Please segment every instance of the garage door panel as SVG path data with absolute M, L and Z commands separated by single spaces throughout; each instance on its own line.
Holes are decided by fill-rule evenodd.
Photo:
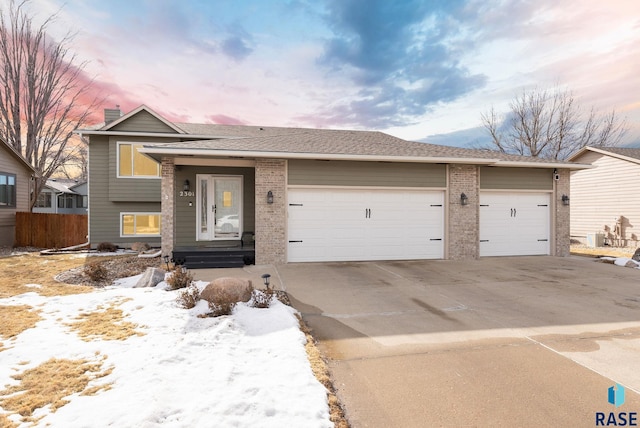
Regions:
M 370 190 L 322 189 L 289 189 L 289 213 L 288 224 L 289 246 L 288 261 L 351 261 L 444 258 L 443 234 L 444 222 L 443 205 L 444 197 L 442 191 Z
M 480 256 L 540 255 L 550 255 L 550 193 L 495 193 L 483 192 L 480 196 Z

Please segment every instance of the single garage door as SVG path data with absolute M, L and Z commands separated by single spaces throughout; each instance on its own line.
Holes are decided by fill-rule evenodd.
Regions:
M 348 261 L 426 259 L 441 259 L 444 254 L 444 193 L 440 191 L 410 190 L 363 190 L 318 188 L 310 189 L 293 188 L 288 191 L 288 262 L 322 261 Z
M 544 255 L 550 254 L 550 203 L 551 197 L 549 193 L 504 193 L 480 192 L 480 256 Z

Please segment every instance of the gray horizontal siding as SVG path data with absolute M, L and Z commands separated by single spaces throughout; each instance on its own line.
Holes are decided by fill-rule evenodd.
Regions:
M 186 178 L 190 181 L 192 191 L 196 192 L 196 174 L 243 175 L 243 231 L 255 231 L 255 168 L 211 167 L 179 166 L 176 170 L 176 187 L 175 192 L 176 198 L 174 223 L 175 227 L 175 246 L 189 246 L 208 245 L 212 243 L 203 241 L 196 241 L 196 196 L 187 198 L 178 196 Z M 226 242 L 215 241 L 216 245 L 224 246 Z M 193 206 L 188 206 L 191 201 Z M 234 240 L 233 245 L 238 243 Z
M 155 142 L 148 139 L 125 137 L 111 137 L 108 144 L 108 161 L 109 173 L 107 178 L 109 183 L 108 190 L 109 200 L 116 202 L 137 201 L 152 202 L 156 202 L 160 201 L 161 187 L 161 178 L 117 178 L 117 168 L 118 142 L 145 143 Z M 179 140 L 170 140 L 164 139 L 160 142 L 173 142 Z
M 553 190 L 553 169 L 531 168 L 512 168 L 490 167 L 480 167 L 480 189 L 511 190 Z
M 112 131 L 147 132 L 170 133 L 175 133 L 177 132 L 164 123 L 160 121 L 148 112 L 144 111 L 140 111 L 140 112 L 110 129 Z
M 15 215 L 16 211 L 29 211 L 29 203 L 30 179 L 32 172 L 10 152 L 8 148 L 4 147 L 4 143 L 0 142 L 0 159 L 0 172 L 16 175 L 16 207 L 0 207 L 0 246 L 11 246 L 14 244 L 15 232 Z
M 361 186 L 416 187 L 446 187 L 446 165 L 436 164 L 396 163 L 368 162 L 297 160 L 288 160 L 288 185 Z

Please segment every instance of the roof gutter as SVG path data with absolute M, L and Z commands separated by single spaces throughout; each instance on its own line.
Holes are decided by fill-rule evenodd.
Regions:
M 89 135 L 118 136 L 131 137 L 158 137 L 175 138 L 185 140 L 200 140 L 204 139 L 208 140 L 221 139 L 242 139 L 248 137 L 240 137 L 221 135 L 199 134 L 164 133 L 123 131 L 104 131 L 96 130 L 79 129 L 72 131 L 80 136 Z
M 320 153 L 301 153 L 225 150 L 193 149 L 179 149 L 169 150 L 162 148 L 143 146 L 138 151 L 160 162 L 162 155 L 173 156 L 224 157 L 269 158 L 296 159 L 307 160 L 342 160 L 365 161 L 390 162 L 426 163 L 459 164 L 471 164 L 492 165 L 499 161 L 498 159 L 470 158 L 434 157 L 399 156 L 377 155 L 332 154 Z

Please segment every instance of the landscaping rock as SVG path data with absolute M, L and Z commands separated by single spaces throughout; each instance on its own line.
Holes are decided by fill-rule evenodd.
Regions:
M 143 275 L 134 286 L 134 288 L 151 287 L 155 287 L 159 283 L 165 279 L 166 272 L 161 269 L 153 267 L 148 267 L 143 274 Z
M 639 266 L 637 262 L 633 260 L 629 260 L 625 265 L 625 267 L 636 268 Z
M 635 251 L 632 257 L 632 261 L 633 260 L 640 262 L 640 247 L 638 247 Z
M 201 299 L 214 303 L 218 303 L 217 300 L 221 300 L 235 302 L 248 302 L 251 298 L 253 289 L 252 282 L 247 279 L 227 277 L 217 278 L 206 286 L 201 293 Z
M 613 264 L 615 263 L 615 259 L 599 259 L 600 262 L 609 264 Z

